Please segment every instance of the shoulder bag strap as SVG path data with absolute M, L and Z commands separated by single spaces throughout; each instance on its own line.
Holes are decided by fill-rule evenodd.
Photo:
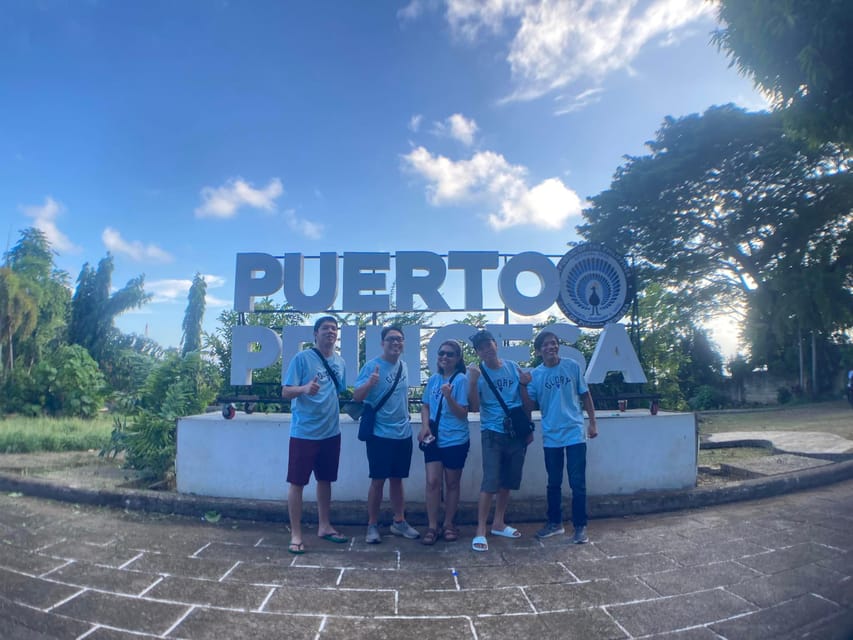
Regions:
M 493 383 L 489 376 L 486 372 L 484 367 L 482 363 L 480 363 L 479 367 L 482 375 L 486 381 L 488 385 L 499 402 L 503 410 L 508 417 L 510 413 L 507 405 Z
M 394 381 L 390 389 L 381 399 L 377 404 L 373 410 L 378 413 L 380 409 L 387 401 L 394 391 L 401 377 L 402 371 L 402 362 L 398 366 L 398 370 Z
M 327 372 L 330 376 L 334 383 L 336 391 L 341 392 L 340 384 L 336 375 L 334 371 L 329 364 L 327 360 L 320 351 L 315 346 L 310 349 L 315 352 L 322 362 Z

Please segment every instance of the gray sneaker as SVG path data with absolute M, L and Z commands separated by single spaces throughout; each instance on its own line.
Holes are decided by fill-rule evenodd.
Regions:
M 548 523 L 535 534 L 537 538 L 542 539 L 557 535 L 561 535 L 565 533 L 565 529 L 561 523 Z
M 418 539 L 420 536 L 419 532 L 408 524 L 406 520 L 398 522 L 394 521 L 390 527 L 391 533 L 398 536 L 402 536 L 408 539 Z
M 367 528 L 367 532 L 365 538 L 365 542 L 368 544 L 377 544 L 381 543 L 381 534 L 380 536 L 378 525 L 374 524 L 369 524 Z
M 586 531 L 586 526 L 581 526 L 574 529 L 573 544 L 583 544 L 588 542 L 588 539 Z

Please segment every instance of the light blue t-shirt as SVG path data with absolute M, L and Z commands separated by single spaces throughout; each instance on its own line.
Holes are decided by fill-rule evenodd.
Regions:
M 282 386 L 299 386 L 307 384 L 316 376 L 320 387 L 316 395 L 302 394 L 291 400 L 292 419 L 290 433 L 292 437 L 314 440 L 330 438 L 340 433 L 339 419 L 340 411 L 338 396 L 340 392 L 346 389 L 345 366 L 344 360 L 336 354 L 326 359 L 338 379 L 339 387 L 337 388 L 322 362 L 321 356 L 312 350 L 308 349 L 298 353 L 289 364 Z
M 468 421 L 459 419 L 450 409 L 441 392 L 441 386 L 447 382 L 449 378 L 445 379 L 441 374 L 434 374 L 428 381 L 424 392 L 423 401 L 429 408 L 429 416 L 434 421 L 440 404 L 441 404 L 441 414 L 438 435 L 438 446 L 442 448 L 464 444 L 470 440 Z M 468 385 L 466 374 L 458 373 L 453 380 L 451 387 L 451 395 L 458 404 L 467 407 L 468 403 L 467 389 Z
M 522 405 L 519 389 L 518 365 L 514 361 L 505 360 L 499 369 L 493 370 L 483 364 L 484 368 L 509 409 Z M 481 431 L 486 429 L 501 433 L 506 433 L 503 424 L 506 415 L 495 395 L 481 373 L 478 380 L 478 392 L 480 399 L 480 409 Z
M 588 388 L 578 364 L 573 360 L 562 357 L 556 366 L 550 367 L 541 364 L 532 371 L 532 379 L 528 386 L 528 396 L 539 405 L 541 413 L 543 447 L 563 447 L 586 442 L 581 396 L 587 392 Z
M 402 373 L 399 381 L 393 393 L 383 405 L 377 414 L 374 435 L 378 437 L 394 439 L 412 438 L 412 434 L 408 404 L 408 388 L 407 367 L 404 361 L 399 359 L 395 365 L 379 357 L 367 362 L 360 371 L 355 384 L 356 389 L 365 384 L 378 364 L 380 378 L 379 383 L 370 390 L 364 401 L 372 406 L 376 406 L 393 385 L 399 367 L 402 367 Z

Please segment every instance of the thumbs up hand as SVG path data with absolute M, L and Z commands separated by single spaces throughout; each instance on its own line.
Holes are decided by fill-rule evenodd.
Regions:
M 379 383 L 380 375 L 380 368 L 378 364 L 376 366 L 372 374 L 371 374 L 368 382 L 370 387 L 372 387 Z
M 307 386 L 307 392 L 306 390 L 307 395 L 313 396 L 317 394 L 320 388 L 319 377 L 318 375 L 315 375 L 311 382 Z

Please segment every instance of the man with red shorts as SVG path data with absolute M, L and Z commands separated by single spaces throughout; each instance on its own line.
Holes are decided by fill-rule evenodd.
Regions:
M 338 322 L 333 316 L 323 316 L 314 323 L 314 347 L 296 354 L 288 367 L 282 387 L 282 397 L 291 400 L 291 424 L 287 481 L 289 485 L 287 504 L 291 529 L 291 539 L 287 550 L 293 554 L 304 554 L 302 525 L 303 491 L 313 471 L 317 484 L 318 536 L 331 542 L 346 543 L 349 539 L 341 534 L 330 524 L 331 483 L 337 480 L 341 442 L 339 419 L 340 412 L 338 394 L 346 388 L 344 360 L 334 351 L 338 335 Z

